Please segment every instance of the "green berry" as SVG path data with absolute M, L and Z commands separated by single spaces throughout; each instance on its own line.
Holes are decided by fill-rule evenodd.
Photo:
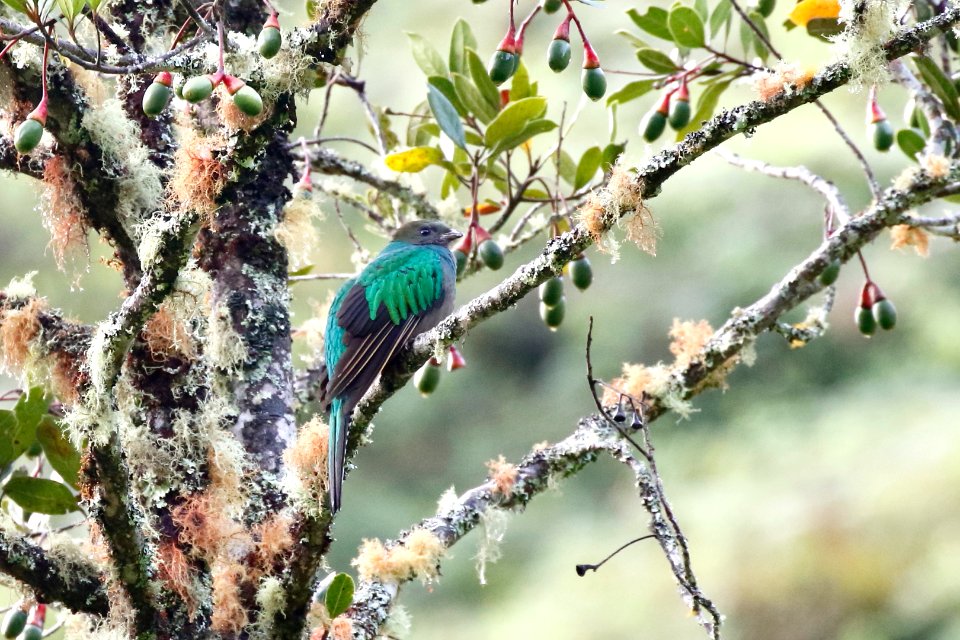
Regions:
M 584 93 L 592 100 L 596 101 L 603 97 L 606 91 L 607 83 L 605 75 L 601 67 L 584 68 L 581 77 L 581 82 Z
M 162 113 L 171 99 L 172 91 L 170 87 L 161 83 L 153 81 L 144 93 L 142 101 L 142 109 L 145 115 L 149 117 L 155 117 Z
M 441 375 L 441 368 L 438 363 L 436 365 L 431 357 L 414 375 L 414 382 L 416 387 L 424 397 L 428 396 L 435 391 L 439 384 Z
M 573 283 L 580 291 L 585 290 L 591 285 L 593 278 L 593 274 L 592 267 L 589 260 L 585 257 L 580 257 L 569 264 L 569 272 Z
M 561 298 L 556 305 L 550 307 L 543 303 L 540 304 L 540 316 L 544 323 L 553 331 L 557 330 L 562 324 L 565 314 L 565 299 Z
M 456 263 L 456 271 L 458 276 L 463 274 L 465 270 L 468 260 L 468 256 L 463 252 L 456 249 L 453 253 Z
M 510 78 L 515 72 L 519 63 L 519 56 L 511 52 L 501 50 L 497 50 L 493 55 L 488 66 L 488 72 L 491 79 L 497 85 L 501 84 Z
M 895 306 L 889 299 L 884 298 L 875 302 L 872 308 L 872 316 L 880 327 L 885 330 L 891 330 L 895 327 L 897 319 L 897 312 Z
M 858 306 L 855 316 L 855 321 L 860 332 L 865 336 L 871 336 L 876 332 L 877 326 L 877 322 L 872 313 L 870 308 L 867 308 Z
M 825 286 L 830 286 L 836 281 L 839 275 L 841 267 L 841 263 L 838 259 L 828 264 L 824 271 L 820 274 L 819 279 L 820 283 Z
M 263 110 L 263 105 L 261 97 L 250 85 L 245 85 L 233 94 L 233 101 L 236 107 L 243 113 L 248 116 L 253 117 L 260 115 Z
M 280 30 L 275 27 L 269 26 L 262 29 L 258 36 L 258 49 L 261 56 L 266 59 L 272 58 L 279 52 L 282 42 L 282 36 Z
M 3 621 L 3 637 L 9 639 L 14 638 L 22 632 L 27 623 L 28 613 L 18 606 L 14 606 L 6 615 Z
M 563 5 L 562 0 L 543 0 L 543 9 L 546 14 L 552 14 L 557 12 Z
M 658 139 L 665 129 L 667 121 L 667 116 L 659 110 L 652 110 L 645 116 L 640 125 L 640 132 L 645 140 L 652 143 Z
M 184 99 L 189 102 L 195 104 L 204 100 L 210 96 L 213 90 L 213 84 L 207 76 L 197 76 L 188 79 L 183 86 L 182 93 Z
M 492 270 L 497 270 L 501 268 L 504 262 L 504 255 L 502 250 L 498 244 L 492 239 L 486 239 L 478 246 L 478 254 L 481 260 L 486 266 Z
M 548 65 L 554 72 L 561 72 L 566 69 L 569 64 L 571 57 L 571 46 L 569 41 L 558 38 L 551 41 L 548 51 Z
M 894 129 L 888 120 L 884 119 L 873 123 L 870 125 L 874 147 L 879 151 L 884 152 L 888 150 L 892 147 L 894 140 Z
M 44 130 L 43 125 L 38 121 L 32 118 L 26 118 L 17 128 L 15 132 L 14 139 L 15 147 L 20 154 L 27 154 L 36 148 L 42 137 Z
M 670 112 L 668 119 L 670 126 L 675 130 L 681 130 L 689 123 L 691 114 L 691 109 L 689 100 L 677 99 L 671 102 Z
M 553 307 L 563 301 L 563 280 L 559 277 L 553 277 L 540 285 L 539 292 L 539 297 L 542 304 L 548 307 Z
M 765 18 L 768 18 L 773 12 L 775 8 L 776 4 L 776 0 L 758 0 L 756 7 L 758 13 Z
M 34 624 L 30 624 L 25 627 L 18 640 L 42 640 L 43 634 L 42 628 Z

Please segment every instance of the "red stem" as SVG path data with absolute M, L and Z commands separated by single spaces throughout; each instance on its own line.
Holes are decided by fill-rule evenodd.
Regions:
M 870 276 L 868 269 L 867 264 L 863 255 L 862 252 L 858 251 L 857 254 L 864 273 L 865 278 L 868 283 L 873 281 Z
M 524 19 L 519 28 L 516 40 L 517 54 L 522 53 L 525 31 L 532 20 L 539 12 L 541 8 L 541 4 L 537 4 L 526 18 Z

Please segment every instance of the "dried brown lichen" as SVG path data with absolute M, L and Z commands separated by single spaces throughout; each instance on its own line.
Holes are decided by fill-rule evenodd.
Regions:
M 643 182 L 620 164 L 612 167 L 610 179 L 604 187 L 590 194 L 577 213 L 577 219 L 585 228 L 600 249 L 615 256 L 618 255 L 619 245 L 607 232 L 615 224 L 625 226 L 626 237 L 642 250 L 652 255 L 656 255 L 656 241 L 659 233 L 656 222 L 643 200 Z
M 504 456 L 500 455 L 497 460 L 490 460 L 485 464 L 490 473 L 490 478 L 495 487 L 495 491 L 502 495 L 508 495 L 512 490 L 518 478 L 518 468 L 511 463 L 507 462 Z
M 353 640 L 353 629 L 352 620 L 342 616 L 340 616 L 333 620 L 330 629 L 330 637 L 334 640 Z
M 328 446 L 329 428 L 318 415 L 301 427 L 295 440 L 285 453 L 285 459 L 288 465 L 293 469 L 304 489 L 314 500 L 321 501 L 326 492 L 327 474 L 326 465 Z
M 159 577 L 166 587 L 178 595 L 186 605 L 189 619 L 194 620 L 198 607 L 198 600 L 193 587 L 193 578 L 188 560 L 183 552 L 174 541 L 166 540 L 159 545 L 158 552 Z
M 230 95 L 222 84 L 217 87 L 216 110 L 222 123 L 230 130 L 235 131 L 241 130 L 245 132 L 250 132 L 257 128 L 272 115 L 273 105 L 265 102 L 263 110 L 259 115 L 252 117 L 245 114 L 236 107 Z
M 182 130 L 180 145 L 174 155 L 174 162 L 168 186 L 168 200 L 171 205 L 184 211 L 194 211 L 210 216 L 217 208 L 216 199 L 226 184 L 227 176 L 226 166 L 216 157 L 225 145 L 225 141 L 219 136 L 205 136 L 195 130 L 187 128 Z
M 213 611 L 211 617 L 211 626 L 215 631 L 226 634 L 237 634 L 248 624 L 247 612 L 240 598 L 240 587 L 246 580 L 246 570 L 241 564 L 234 562 L 219 562 L 214 565 L 212 572 L 212 597 Z
M 144 326 L 143 337 L 152 357 L 157 361 L 161 361 L 171 356 L 181 355 L 192 360 L 196 355 L 196 344 L 191 333 L 186 326 L 184 322 L 173 314 L 165 302 L 150 318 Z
M 32 298 L 27 304 L 18 309 L 10 309 L 4 312 L 0 318 L 0 341 L 2 345 L 3 364 L 6 370 L 14 375 L 21 375 L 30 358 L 32 345 L 42 330 L 38 315 L 47 309 L 46 304 L 38 298 Z
M 87 236 L 88 228 L 85 217 L 85 211 L 79 196 L 77 186 L 67 160 L 60 156 L 53 156 L 45 163 L 43 176 L 42 213 L 43 224 L 50 234 L 48 248 L 52 251 L 58 268 L 63 271 L 69 257 L 82 253 L 85 258 L 89 255 Z
M 929 253 L 929 234 L 923 229 L 904 224 L 890 227 L 891 240 L 892 240 L 890 248 L 894 250 L 912 247 L 920 257 L 928 257 Z
M 708 321 L 702 320 L 698 322 L 690 321 L 684 321 L 674 318 L 669 334 L 672 339 L 670 346 L 670 352 L 675 356 L 677 366 L 686 367 L 700 352 L 715 332 Z
M 268 517 L 253 529 L 253 538 L 258 541 L 257 549 L 258 565 L 260 572 L 270 573 L 272 568 L 277 561 L 288 554 L 293 547 L 294 541 L 291 530 L 293 522 L 291 517 L 283 512 Z
M 379 539 L 364 539 L 358 555 L 352 562 L 362 580 L 377 580 L 397 583 L 418 577 L 425 581 L 433 580 L 438 574 L 438 564 L 444 549 L 443 544 L 437 536 L 424 529 L 418 529 L 411 532 L 403 542 L 387 549 Z
M 208 490 L 191 495 L 182 503 L 172 510 L 172 520 L 180 528 L 180 539 L 208 559 L 216 558 L 230 540 L 243 538 L 248 534 L 226 514 L 225 505 L 219 495 Z

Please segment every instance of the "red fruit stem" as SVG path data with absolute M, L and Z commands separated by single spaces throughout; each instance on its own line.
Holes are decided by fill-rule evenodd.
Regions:
M 689 101 L 689 92 L 687 84 L 687 77 L 685 74 L 680 80 L 680 84 L 676 94 L 676 99 L 680 101 Z
M 871 308 L 875 302 L 874 287 L 873 283 L 869 281 L 866 281 L 862 288 L 860 298 L 860 308 L 867 309 Z
M 169 49 L 171 51 L 176 47 L 182 38 L 188 28 L 193 22 L 192 18 L 187 18 L 180 28 L 172 42 Z
M 511 23 L 510 27 L 498 46 L 497 45 L 497 50 L 504 51 L 515 54 L 517 49 L 516 34 L 513 24 Z
M 868 111 L 868 123 L 873 124 L 887 119 L 886 115 L 879 105 L 875 98 L 869 102 Z
M 173 79 L 171 73 L 167 71 L 162 71 L 157 74 L 153 81 L 164 85 L 171 88 Z
M 474 228 L 475 240 L 478 245 L 486 241 L 491 239 L 491 235 L 488 231 L 478 224 Z
M 872 281 L 870 277 L 868 269 L 867 264 L 863 255 L 862 252 L 858 251 L 857 254 L 860 263 L 867 283 Z
M 589 41 L 580 21 L 569 0 L 562 0 L 567 9 L 568 15 L 568 19 L 572 20 L 575 25 L 576 25 L 581 38 L 585 46 L 589 46 Z
M 670 101 L 673 94 L 676 90 L 672 90 L 664 93 L 656 109 L 656 111 L 661 113 L 665 115 L 669 115 L 670 105 Z
M 467 363 L 463 356 L 455 346 L 450 346 L 449 351 L 448 371 L 454 371 L 466 367 Z
M 222 74 L 222 81 L 229 94 L 233 95 L 247 84 L 244 80 L 228 74 Z
M 469 226 L 465 235 L 464 238 L 457 243 L 454 248 L 455 251 L 459 251 L 465 255 L 469 256 L 472 246 L 473 227 Z
M 29 620 L 29 624 L 43 628 L 45 622 L 46 608 L 46 604 L 37 604 L 33 610 Z
M 600 68 L 600 62 L 596 53 L 588 41 L 584 40 L 584 60 L 582 65 L 584 69 Z
M 48 80 L 47 69 L 48 65 L 50 36 L 45 38 L 41 77 L 42 89 L 42 96 L 41 100 L 32 112 L 27 117 L 35 120 L 45 127 L 48 113 Z
M 262 28 L 275 28 L 279 30 L 280 26 L 278 18 L 278 14 L 274 10 L 269 16 L 265 22 Z
M 311 167 L 312 159 L 306 139 L 302 137 L 300 139 L 303 157 L 303 168 L 301 178 L 298 184 L 298 187 L 306 191 L 312 192 L 312 188 Z
M 428 364 L 432 366 L 438 367 L 442 364 L 441 363 L 435 356 L 430 356 L 432 357 L 428 360 Z
M 570 42 L 569 41 L 569 30 L 570 22 L 571 18 L 569 13 L 558 26 L 554 34 L 553 38 L 554 40 L 558 39 Z
M 264 5 L 267 7 L 269 13 L 273 15 L 279 15 L 277 10 L 270 0 L 263 0 Z
M 541 9 L 539 2 L 522 22 L 518 31 L 516 39 L 516 52 L 519 56 L 522 53 L 525 32 L 528 26 Z

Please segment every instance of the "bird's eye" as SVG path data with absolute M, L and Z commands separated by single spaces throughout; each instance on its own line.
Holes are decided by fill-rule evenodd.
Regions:
M 429 236 L 432 232 L 433 231 L 429 228 L 421 228 L 419 232 L 421 236 L 425 236 L 423 237 Z

